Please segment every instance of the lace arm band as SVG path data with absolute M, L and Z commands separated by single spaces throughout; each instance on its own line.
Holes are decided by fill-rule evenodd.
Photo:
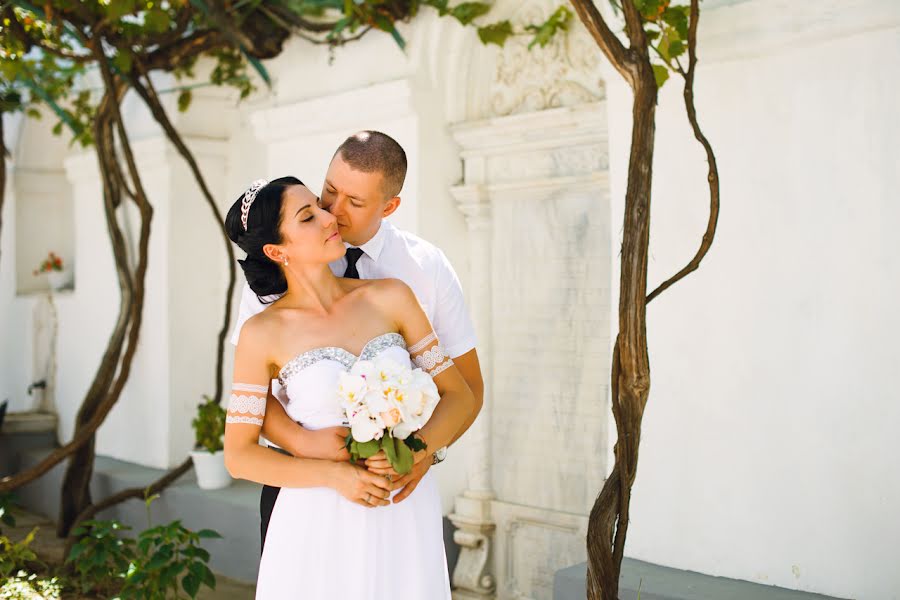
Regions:
M 454 364 L 452 360 L 440 345 L 436 334 L 433 332 L 409 348 L 410 355 L 415 366 L 425 371 L 433 378 Z
M 250 424 L 262 426 L 266 408 L 267 386 L 234 383 L 226 415 L 226 423 L 233 423 Z

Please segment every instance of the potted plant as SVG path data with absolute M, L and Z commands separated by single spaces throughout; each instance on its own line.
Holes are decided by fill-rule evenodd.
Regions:
M 208 396 L 204 396 L 205 402 L 199 404 L 196 418 L 191 422 L 195 433 L 195 448 L 191 454 L 197 476 L 198 486 L 203 489 L 218 489 L 226 487 L 231 484 L 231 478 L 225 467 L 223 438 L 225 427 L 226 410 L 214 400 Z
M 48 281 L 51 289 L 57 291 L 72 285 L 72 271 L 64 266 L 62 258 L 51 251 L 48 256 L 33 273 L 36 276 L 47 273 Z

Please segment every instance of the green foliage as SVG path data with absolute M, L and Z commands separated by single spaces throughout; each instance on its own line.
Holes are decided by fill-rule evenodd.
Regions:
M 563 5 L 558 8 L 547 20 L 546 22 L 540 25 L 530 25 L 526 27 L 527 31 L 534 33 L 534 37 L 528 47 L 531 50 L 535 45 L 539 45 L 543 48 L 554 38 L 559 31 L 567 31 L 568 24 L 574 14 L 567 7 Z
M 169 524 L 149 528 L 141 532 L 136 540 L 120 534 L 129 528 L 116 521 L 91 521 L 83 523 L 73 534 L 80 537 L 67 560 L 78 576 L 78 586 L 82 593 L 93 593 L 108 597 L 114 594 L 120 599 L 151 600 L 182 597 L 179 588 L 194 599 L 203 585 L 215 590 L 216 580 L 207 564 L 211 555 L 200 546 L 201 540 L 221 537 L 217 532 L 206 529 L 195 532 L 184 527 L 178 519 Z
M 87 521 L 78 526 L 72 533 L 79 540 L 72 548 L 67 559 L 75 573 L 77 586 L 81 593 L 99 592 L 106 593 L 117 590 L 136 557 L 134 540 L 122 535 L 131 528 L 116 521 Z
M 57 577 L 44 577 L 21 569 L 13 576 L 4 579 L 0 584 L 0 600 L 60 600 L 63 589 L 62 581 Z
M 385 434 L 380 440 L 375 439 L 360 443 L 353 439 L 351 433 L 345 438 L 345 445 L 349 452 L 352 461 L 369 458 L 383 450 L 391 465 L 398 474 L 405 474 L 410 471 L 414 463 L 414 453 L 426 448 L 425 442 L 413 435 L 408 436 L 404 441 Z
M 39 563 L 37 556 L 29 546 L 33 541 L 38 528 L 34 527 L 27 535 L 24 539 L 18 542 L 14 542 L 4 535 L 0 535 L 0 577 L 5 578 L 33 563 Z
M 219 534 L 211 530 L 192 531 L 184 527 L 180 520 L 171 523 L 151 528 L 141 532 L 136 542 L 137 554 L 128 571 L 121 593 L 121 599 L 160 599 L 179 595 L 179 585 L 191 598 L 195 598 L 203 585 L 215 590 L 216 583 L 215 576 L 207 565 L 211 555 L 199 545 L 202 539 L 219 538 Z
M 666 66 L 657 64 L 652 64 L 652 66 L 657 86 L 657 87 L 661 87 L 666 81 L 669 77 L 669 70 Z
M 690 17 L 690 7 L 686 0 L 632 0 L 641 15 L 649 46 L 655 53 L 658 60 L 652 64 L 658 88 L 662 86 L 668 79 L 671 72 L 681 73 L 685 70 L 678 59 L 687 52 L 687 45 Z M 611 5 L 620 15 L 622 10 L 619 0 L 610 0 Z
M 183 89 L 179 94 L 177 101 L 178 108 L 179 112 L 186 112 L 189 107 L 192 100 L 192 91 L 189 89 Z
M 208 396 L 204 396 L 205 402 L 199 404 L 197 415 L 191 422 L 195 432 L 196 448 L 205 449 L 211 453 L 215 453 L 223 449 L 222 435 L 224 435 L 225 427 L 226 410 L 213 399 Z
M 179 80 L 194 77 L 193 69 L 200 55 L 214 60 L 209 79 L 210 85 L 234 87 L 244 99 L 255 90 L 253 71 L 268 85 L 270 78 L 260 59 L 279 54 L 281 41 L 292 32 L 306 32 L 305 37 L 336 47 L 358 38 L 373 28 L 389 34 L 402 50 L 407 44 L 396 26 L 415 17 L 424 6 L 465 26 L 474 27 L 483 43 L 503 45 L 510 36 L 532 34 L 531 45 L 546 46 L 558 32 L 565 31 L 572 13 L 562 5 L 545 23 L 530 25 L 518 32 L 508 20 L 479 25 L 475 23 L 490 13 L 491 2 L 438 0 L 242 0 L 225 4 L 203 0 L 105 0 L 101 2 L 74 2 L 70 0 L 45 0 L 40 3 L 17 0 L 0 3 L 0 112 L 21 112 L 39 119 L 38 105 L 46 106 L 58 119 L 54 133 L 71 132 L 73 144 L 90 145 L 100 95 L 84 89 L 83 75 L 101 60 L 107 62 L 117 79 L 125 83 L 155 69 L 170 71 Z M 645 0 L 644 13 L 665 5 L 657 22 L 671 25 L 672 31 L 682 31 L 679 13 L 669 8 L 667 2 Z M 176 88 L 179 111 L 187 110 L 192 98 L 192 84 Z M 679 52 L 680 39 L 670 34 L 662 49 L 674 58 Z M 215 43 L 181 44 L 200 38 L 206 33 Z M 102 55 L 91 50 L 101 41 Z
M 510 36 L 515 35 L 510 21 L 501 21 L 501 22 L 478 28 L 478 35 L 482 43 L 486 45 L 495 44 L 502 47 Z
M 13 528 L 16 524 L 16 520 L 14 515 L 12 509 L 19 506 L 18 505 L 15 500 L 15 495 L 11 492 L 0 492 L 0 523 Z M 2 534 L 2 528 L 0 528 L 0 534 Z

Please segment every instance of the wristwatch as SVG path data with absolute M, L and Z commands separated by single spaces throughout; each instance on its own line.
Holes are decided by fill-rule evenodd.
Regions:
M 435 452 L 433 456 L 432 465 L 435 465 L 441 462 L 446 458 L 447 450 L 447 446 L 443 446 L 445 447 L 440 448 Z

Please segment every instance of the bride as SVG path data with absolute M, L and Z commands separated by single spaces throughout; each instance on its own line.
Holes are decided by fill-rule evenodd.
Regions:
M 251 288 L 258 294 L 285 293 L 242 327 L 235 354 L 232 393 L 226 421 L 225 462 L 232 476 L 282 488 L 274 507 L 260 564 L 256 595 L 260 600 L 351 598 L 355 600 L 450 600 L 450 589 L 443 543 L 441 506 L 436 484 L 430 470 L 409 498 L 398 504 L 391 503 L 396 473 L 379 474 L 353 463 L 290 457 L 258 445 L 270 382 L 278 378 L 288 398 L 287 414 L 310 430 L 347 424 L 336 394 L 338 376 L 357 361 L 386 356 L 400 363 L 422 355 L 442 398 L 429 421 L 417 434 L 427 446 L 415 454 L 415 462 L 431 460 L 433 451 L 450 443 L 476 404 L 463 377 L 444 354 L 428 320 L 411 289 L 398 280 L 364 280 L 337 278 L 328 266 L 346 252 L 334 217 L 320 206 L 320 200 L 296 178 L 286 177 L 267 182 L 257 182 L 234 203 L 225 220 L 229 236 L 248 256 L 241 264 Z

